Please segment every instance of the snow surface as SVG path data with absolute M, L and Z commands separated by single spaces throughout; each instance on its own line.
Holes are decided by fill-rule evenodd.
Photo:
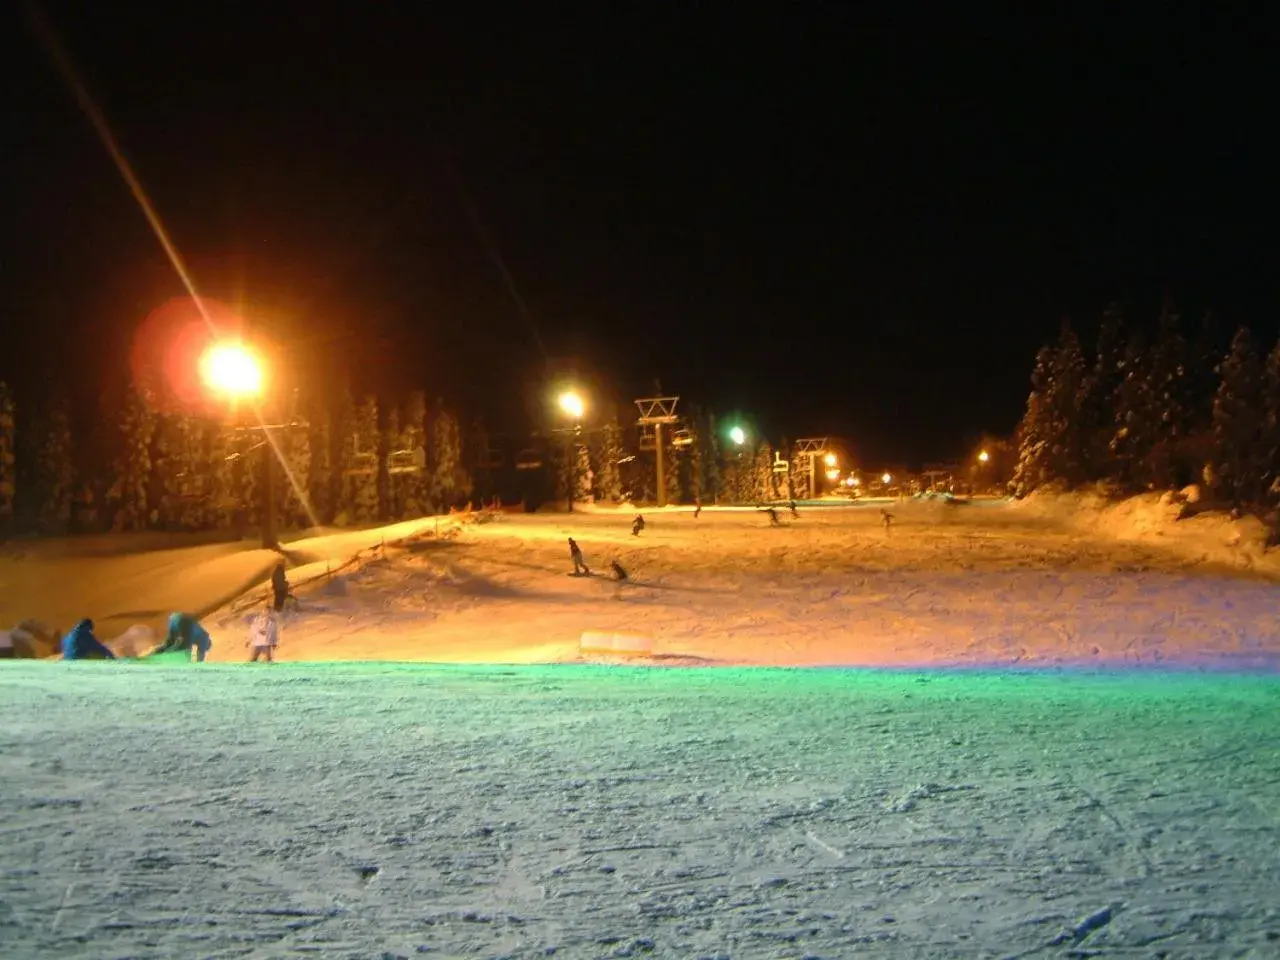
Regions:
M 695 520 L 690 510 L 644 511 L 649 523 L 638 538 L 630 534 L 631 511 L 588 511 L 551 515 L 508 515 L 493 523 L 429 525 L 396 546 L 325 577 L 337 559 L 304 568 L 315 579 L 297 589 L 302 605 L 285 622 L 279 656 L 283 659 L 525 663 L 579 660 L 582 634 L 626 634 L 648 638 L 659 660 L 726 664 L 902 666 L 946 665 L 1179 664 L 1196 667 L 1270 669 L 1280 666 L 1280 585 L 1258 570 L 1231 563 L 1228 553 L 1206 554 L 1202 543 L 1120 534 L 1119 528 L 997 502 L 953 505 L 937 502 L 888 505 L 896 520 L 886 532 L 878 504 L 806 509 L 774 528 L 759 510 L 706 510 Z M 249 597 L 211 616 L 215 660 L 245 659 L 245 619 Z M 597 577 L 573 578 L 566 540 L 576 538 Z M 610 579 L 608 563 L 617 558 L 632 578 L 622 585 Z
M 162 666 L 143 663 L 8 662 L 0 666 L 0 955 L 8 957 L 629 957 L 1275 957 L 1280 950 L 1280 680 L 1210 674 L 1024 672 L 1010 673 L 332 664 Z

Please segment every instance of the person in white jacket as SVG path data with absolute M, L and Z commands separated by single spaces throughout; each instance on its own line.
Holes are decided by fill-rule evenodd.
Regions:
M 250 662 L 257 662 L 260 657 L 267 662 L 273 662 L 275 649 L 279 640 L 279 626 L 278 615 L 269 602 L 260 614 L 251 623 L 249 637 L 246 644 L 251 650 Z

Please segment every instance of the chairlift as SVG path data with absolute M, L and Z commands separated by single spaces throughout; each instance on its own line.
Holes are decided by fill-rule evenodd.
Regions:
M 425 468 L 425 451 L 420 445 L 412 448 L 390 451 L 387 457 L 387 468 L 389 474 L 398 474 L 421 473 Z
M 363 476 L 372 475 L 377 472 L 377 458 L 375 453 L 355 453 L 351 457 L 346 468 L 343 472 L 345 476 Z
M 693 437 L 691 431 L 687 428 L 680 428 L 673 431 L 672 438 L 672 445 L 675 447 L 689 447 L 693 442 Z
M 536 448 L 526 448 L 519 453 L 516 459 L 515 468 L 522 471 L 542 469 L 543 463 L 543 455 L 541 451 Z

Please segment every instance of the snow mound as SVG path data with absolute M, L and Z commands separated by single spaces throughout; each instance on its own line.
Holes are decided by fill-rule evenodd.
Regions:
M 1014 508 L 1025 515 L 1074 529 L 1081 533 L 1150 546 L 1172 553 L 1187 562 L 1223 566 L 1280 576 L 1280 557 L 1267 554 L 1269 533 L 1263 521 L 1253 515 L 1234 518 L 1223 512 L 1205 512 L 1185 517 L 1185 504 L 1199 501 L 1199 490 L 1180 493 L 1144 494 L 1116 501 L 1097 491 L 1063 492 L 1037 492 L 1014 504 Z

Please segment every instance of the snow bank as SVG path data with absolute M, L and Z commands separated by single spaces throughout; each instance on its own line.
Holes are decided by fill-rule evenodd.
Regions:
M 1086 535 L 1151 546 L 1170 553 L 1190 564 L 1203 564 L 1240 569 L 1280 577 L 1280 555 L 1267 549 L 1268 529 L 1259 518 L 1250 515 L 1235 519 L 1223 512 L 1206 512 L 1181 519 L 1184 504 L 1198 499 L 1189 492 L 1140 495 L 1117 501 L 1097 491 L 1061 492 L 1037 492 L 1012 504 L 1014 510 L 1025 516 L 1054 523 Z

